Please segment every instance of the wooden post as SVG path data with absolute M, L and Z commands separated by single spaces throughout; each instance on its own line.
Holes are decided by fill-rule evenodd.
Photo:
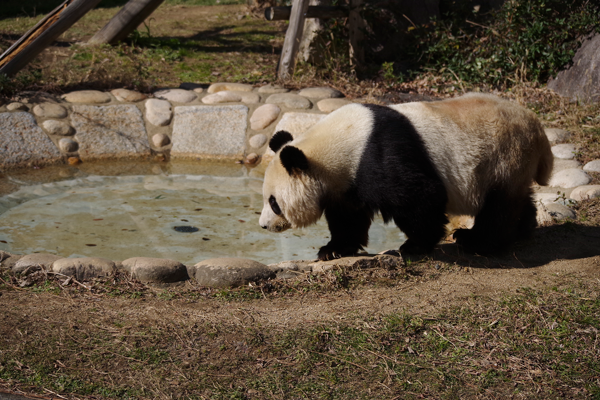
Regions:
M 49 13 L 39 22 L 0 56 L 0 74 L 5 74 L 10 76 L 15 74 L 52 43 L 64 32 L 74 24 L 84 15 L 98 4 L 101 0 L 65 0 L 62 4 Z
M 363 0 L 350 0 L 349 23 L 350 58 L 351 65 L 359 69 L 364 63 L 364 30 L 366 26 L 364 21 L 360 15 L 362 8 Z
M 284 41 L 282 52 L 278 68 L 278 78 L 284 80 L 288 79 L 292 76 L 301 39 L 305 20 L 309 4 L 309 0 L 293 0 L 289 24 Z
M 135 29 L 163 3 L 164 0 L 129 0 L 107 24 L 90 39 L 88 40 L 88 44 L 104 44 L 108 43 L 113 44 L 123 40 Z

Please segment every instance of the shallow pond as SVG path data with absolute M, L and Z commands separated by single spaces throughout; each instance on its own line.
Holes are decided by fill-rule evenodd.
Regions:
M 266 263 L 297 259 L 314 259 L 319 248 L 329 240 L 329 232 L 324 219 L 314 226 L 300 230 L 291 230 L 278 234 L 269 232 L 258 226 L 258 219 L 263 205 L 261 191 L 262 179 L 249 176 L 247 168 L 233 164 L 164 163 L 160 164 L 113 162 L 75 167 L 50 167 L 39 170 L 18 171 L 0 175 L 0 249 L 19 254 L 46 252 L 68 257 L 92 256 L 120 260 L 137 256 L 167 258 L 190 264 L 214 257 L 243 257 Z M 369 253 L 398 248 L 405 238 L 395 225 L 385 225 L 378 217 L 371 227 Z

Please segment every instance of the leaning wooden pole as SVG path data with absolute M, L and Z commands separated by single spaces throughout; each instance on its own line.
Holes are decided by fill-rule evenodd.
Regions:
M 364 33 L 366 29 L 366 25 L 360 14 L 361 13 L 364 0 L 350 0 L 350 8 L 348 24 L 349 33 L 350 49 L 349 53 L 351 65 L 355 68 L 361 68 L 364 64 Z
M 300 43 L 302 36 L 307 11 L 309 4 L 309 0 L 293 0 L 289 24 L 285 37 L 277 75 L 279 79 L 287 80 L 292 76 Z
M 109 22 L 88 41 L 88 44 L 114 44 L 123 40 L 135 29 L 162 4 L 164 0 L 129 0 L 121 9 Z
M 63 33 L 100 2 L 100 0 L 66 0 L 59 6 L 49 13 L 39 22 L 0 56 L 0 74 L 5 74 L 11 76 L 15 74 L 25 66 L 59 37 Z

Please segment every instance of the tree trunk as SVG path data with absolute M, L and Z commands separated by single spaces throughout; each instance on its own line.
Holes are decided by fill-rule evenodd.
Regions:
M 11 76 L 15 74 L 52 43 L 63 33 L 80 19 L 84 15 L 98 4 L 101 0 L 65 0 L 62 4 L 49 13 L 39 22 L 8 49 L 0 56 L 0 74 L 5 74 Z
M 366 27 L 365 23 L 360 14 L 362 8 L 363 0 L 350 0 L 349 25 L 350 56 L 351 65 L 359 69 L 364 63 L 364 31 Z
M 300 42 L 302 38 L 302 34 L 304 27 L 305 17 L 309 4 L 309 0 L 293 0 L 289 25 L 286 34 L 277 73 L 279 79 L 287 80 L 293 75 L 295 64 Z
M 88 41 L 88 44 L 114 44 L 123 40 L 135 29 L 163 3 L 164 0 L 131 0 L 122 7 L 122 8 L 109 22 Z

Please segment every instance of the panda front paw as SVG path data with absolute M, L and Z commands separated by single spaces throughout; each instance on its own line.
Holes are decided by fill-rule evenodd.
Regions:
M 317 256 L 319 261 L 327 261 L 347 256 L 353 256 L 358 252 L 359 248 L 347 247 L 343 247 L 337 246 L 330 244 L 328 244 L 322 247 L 321 247 L 319 251 Z

